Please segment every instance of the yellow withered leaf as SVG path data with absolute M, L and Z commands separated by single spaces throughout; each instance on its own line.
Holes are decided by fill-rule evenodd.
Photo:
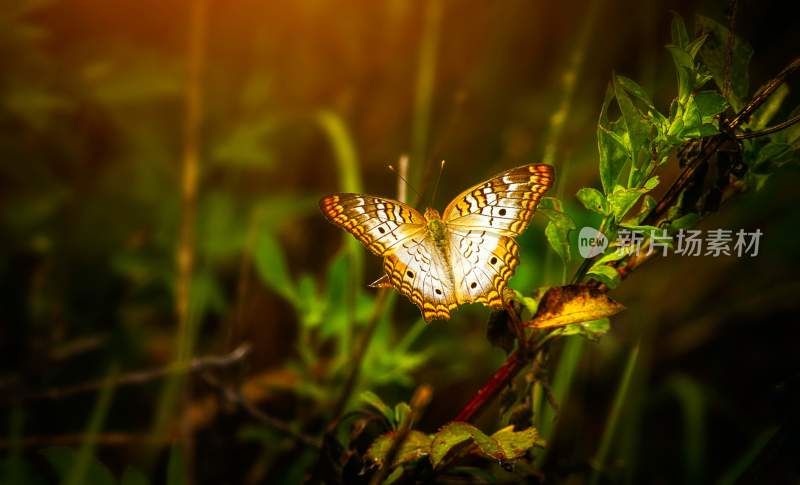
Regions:
M 605 318 L 617 314 L 626 308 L 622 305 L 610 298 L 606 293 L 584 285 L 569 285 L 550 288 L 539 303 L 537 312 L 533 319 L 527 322 L 527 326 L 538 328 L 553 328 Z

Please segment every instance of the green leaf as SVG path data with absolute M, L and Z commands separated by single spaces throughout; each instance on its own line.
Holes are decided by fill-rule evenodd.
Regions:
M 122 476 L 120 481 L 120 485 L 149 485 L 149 481 L 147 477 L 139 470 L 131 466 L 127 466 Z
M 545 230 L 545 234 L 549 244 L 566 265 L 571 260 L 571 256 L 569 240 L 569 232 L 577 228 L 571 217 L 561 210 L 561 203 L 558 199 L 552 198 L 547 198 L 547 204 L 542 208 L 540 204 L 539 212 L 547 216 L 550 220 Z
M 579 335 L 591 340 L 595 341 L 606 334 L 610 329 L 610 321 L 607 317 L 606 318 L 568 325 L 559 331 L 559 335 L 564 336 Z
M 785 83 L 784 83 L 768 97 L 762 106 L 752 115 L 748 126 L 753 130 L 761 130 L 767 127 L 769 123 L 777 113 L 781 107 L 783 102 L 789 94 L 791 92 Z
M 273 235 L 266 231 L 262 231 L 258 236 L 255 248 L 254 263 L 258 274 L 264 284 L 270 289 L 292 303 L 301 304 L 297 299 L 295 289 L 288 268 L 285 255 L 283 249 Z
M 686 102 L 685 109 L 683 116 L 683 130 L 681 134 L 682 138 L 696 138 L 700 136 L 700 128 L 703 122 L 702 116 L 694 97 L 690 96 Z
M 698 92 L 694 95 L 694 99 L 702 119 L 707 122 L 708 121 L 715 116 L 723 112 L 727 108 L 728 104 L 726 100 L 722 95 L 715 91 L 706 90 Z
M 644 192 L 644 189 L 630 188 L 625 188 L 618 185 L 613 192 L 609 195 L 608 200 L 610 206 L 611 212 L 615 217 L 617 221 L 621 221 L 625 216 L 629 210 L 633 207 Z
M 675 231 L 682 229 L 686 229 L 692 227 L 696 225 L 700 218 L 699 214 L 693 213 L 689 213 L 670 222 L 670 228 Z
M 682 48 L 688 45 L 689 41 L 689 37 L 685 23 L 681 16 L 674 12 L 672 12 L 673 16 L 671 24 L 671 36 L 672 44 Z
M 616 77 L 618 83 L 630 94 L 635 98 L 649 107 L 654 109 L 653 103 L 646 91 L 637 83 L 629 78 L 618 74 Z
M 649 151 L 647 145 L 650 129 L 649 124 L 635 105 L 622 86 L 619 81 L 619 76 L 614 75 L 614 91 L 630 141 L 630 155 L 632 163 L 632 170 L 640 167 L 642 162 L 641 151 Z
M 550 221 L 546 227 L 545 234 L 548 242 L 552 248 L 559 256 L 562 260 L 564 264 L 568 264 L 571 260 L 571 255 L 568 234 L 569 230 L 565 231 L 552 221 Z
M 396 422 L 398 426 L 401 426 L 411 413 L 411 408 L 408 404 L 404 402 L 400 402 L 395 406 L 394 411 L 395 422 Z
M 451 422 L 442 427 L 435 435 L 431 445 L 431 462 L 434 467 L 440 465 L 447 456 L 456 446 L 466 442 L 472 442 L 477 446 L 482 456 L 490 457 L 496 460 L 505 460 L 505 455 L 501 446 L 494 440 L 475 427 L 465 422 Z
M 777 142 L 773 142 L 764 146 L 759 152 L 756 161 L 753 165 L 752 169 L 755 173 L 764 174 L 772 173 L 781 167 L 786 163 L 793 160 L 797 160 L 797 156 L 798 150 L 786 143 Z
M 620 277 L 617 270 L 607 265 L 599 265 L 595 264 L 586 274 L 605 284 L 612 289 L 618 285 L 620 281 Z
M 514 431 L 514 426 L 509 426 L 496 432 L 491 436 L 500 446 L 505 456 L 505 461 L 523 457 L 532 447 L 545 447 L 545 441 L 539 437 L 538 431 L 532 427 L 519 431 Z
M 596 189 L 592 188 L 582 188 L 576 194 L 581 203 L 589 210 L 601 214 L 605 215 L 609 214 L 609 204 L 604 195 Z
M 367 390 L 359 394 L 359 399 L 379 411 L 393 427 L 398 422 L 400 421 L 395 419 L 395 414 L 390 407 L 383 402 L 381 398 L 371 391 Z
M 597 137 L 599 161 L 599 167 L 601 182 L 605 193 L 609 193 L 617 182 L 628 158 L 628 150 L 623 140 L 611 129 L 608 121 L 607 112 L 610 103 L 614 98 L 614 91 L 610 84 L 607 89 L 598 120 Z
M 646 191 L 650 191 L 652 190 L 659 185 L 660 181 L 659 177 L 657 175 L 651 177 L 645 182 L 644 186 L 644 190 Z
M 726 27 L 707 17 L 696 16 L 696 29 L 699 35 L 708 34 L 708 38 L 699 51 L 700 58 L 710 72 L 716 84 L 720 91 L 724 90 L 728 48 L 730 36 L 730 32 Z M 749 93 L 749 63 L 754 51 L 748 44 L 735 36 L 733 46 L 730 73 L 731 87 L 732 91 L 729 101 L 735 110 L 741 110 Z
M 695 77 L 694 70 L 694 62 L 691 56 L 686 51 L 679 47 L 672 45 L 665 46 L 672 56 L 676 69 L 678 77 L 679 94 L 678 98 L 681 103 L 685 102 L 688 98 L 694 86 L 694 81 Z
M 411 430 L 408 434 L 401 447 L 394 463 L 396 465 L 414 461 L 430 453 L 432 437 L 416 430 Z M 366 456 L 371 460 L 382 466 L 387 455 L 392 446 L 397 432 L 393 431 L 378 437 L 368 450 Z

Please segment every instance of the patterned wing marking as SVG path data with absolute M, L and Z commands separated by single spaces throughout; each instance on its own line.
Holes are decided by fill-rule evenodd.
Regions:
M 426 233 L 413 236 L 393 247 L 384 260 L 384 268 L 391 284 L 402 294 L 419 307 L 425 320 L 429 322 L 434 319 L 449 319 L 451 311 L 457 307 L 456 298 L 452 279 L 448 269 L 445 257 Z
M 502 173 L 461 193 L 445 209 L 442 218 L 449 227 L 459 230 L 481 229 L 507 236 L 517 236 L 526 229 L 543 194 L 551 187 L 554 177 L 553 167 L 545 164 L 532 164 L 515 168 Z
M 320 202 L 320 208 L 328 220 L 351 233 L 372 252 L 382 257 L 403 241 L 416 234 L 425 228 L 425 218 L 411 207 L 398 201 L 368 195 L 345 193 L 327 195 Z
M 503 308 L 503 293 L 519 262 L 518 256 L 519 250 L 516 242 L 512 237 L 500 235 L 481 229 L 465 230 L 450 230 L 450 259 L 452 266 L 455 285 L 456 300 L 458 304 L 478 302 L 493 308 Z

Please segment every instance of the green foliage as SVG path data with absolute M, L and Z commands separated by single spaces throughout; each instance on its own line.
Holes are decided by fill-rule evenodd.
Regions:
M 520 431 L 514 431 L 512 426 L 502 429 L 489 436 L 472 425 L 462 422 L 451 422 L 440 429 L 437 433 L 430 435 L 411 430 L 402 444 L 394 465 L 399 465 L 415 461 L 423 457 L 428 457 L 433 467 L 437 468 L 452 464 L 462 457 L 470 455 L 506 462 L 518 459 L 526 455 L 528 451 L 535 447 L 543 447 L 544 443 L 534 428 L 530 428 Z M 379 437 L 372 445 L 367 453 L 367 457 L 382 466 L 386 465 L 384 459 L 394 443 L 396 432 L 390 432 Z

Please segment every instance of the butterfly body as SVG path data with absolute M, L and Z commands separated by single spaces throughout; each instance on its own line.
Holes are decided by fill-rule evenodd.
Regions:
M 463 192 L 452 201 L 441 215 L 430 207 L 422 215 L 411 207 L 398 201 L 362 194 L 332 194 L 322 199 L 319 205 L 327 218 L 352 234 L 375 254 L 383 257 L 385 276 L 375 286 L 392 286 L 418 306 L 426 320 L 449 318 L 450 312 L 462 304 L 478 302 L 493 308 L 503 308 L 503 292 L 519 262 L 519 248 L 514 238 L 526 228 L 543 193 L 552 185 L 553 171 L 551 165 L 533 164 L 509 170 Z

